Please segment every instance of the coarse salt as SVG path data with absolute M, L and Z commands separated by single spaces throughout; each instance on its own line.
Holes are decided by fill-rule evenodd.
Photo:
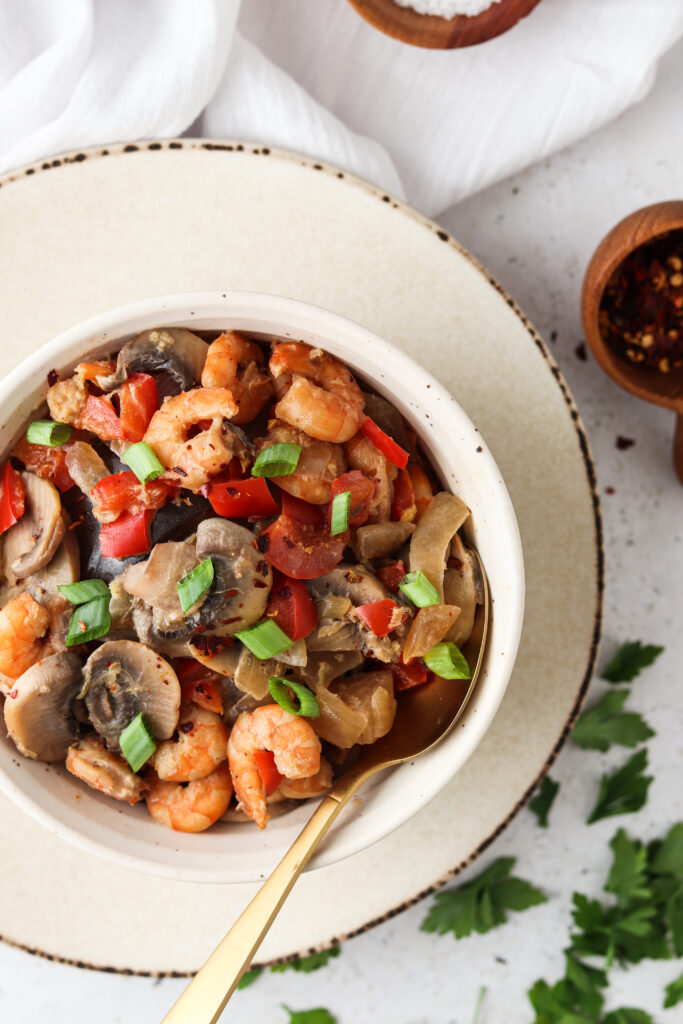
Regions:
M 501 0 L 393 0 L 397 4 L 404 7 L 411 7 L 420 14 L 438 16 L 447 19 L 451 19 L 458 15 L 475 16 L 490 8 L 495 3 L 501 2 Z

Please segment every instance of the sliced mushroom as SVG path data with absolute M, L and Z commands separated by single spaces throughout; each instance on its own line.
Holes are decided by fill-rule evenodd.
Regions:
M 156 738 L 167 739 L 172 735 L 177 725 L 180 702 L 180 686 L 174 670 L 161 656 L 142 644 L 127 640 L 114 640 L 103 643 L 88 659 L 84 667 L 85 700 L 91 722 L 96 730 L 105 740 L 109 749 L 118 750 L 120 732 L 141 712 L 151 732 Z
M 200 523 L 197 530 L 196 551 L 200 560 L 210 557 L 213 563 L 214 579 L 210 592 L 200 610 L 199 617 L 209 633 L 218 636 L 229 636 L 257 622 L 264 614 L 272 584 L 272 570 L 254 544 L 254 535 L 247 529 L 227 519 L 211 518 Z
M 332 689 L 349 707 L 364 714 L 367 722 L 366 726 L 355 742 L 362 744 L 371 744 L 388 733 L 392 726 L 396 715 L 397 705 L 394 695 L 394 684 L 393 673 L 387 669 L 362 673 L 346 679 L 340 680 L 332 685 Z
M 353 607 L 338 621 L 350 628 L 336 636 L 331 628 L 335 624 L 326 621 L 324 615 L 319 613 L 319 626 L 307 639 L 308 650 L 352 650 L 359 646 L 364 654 L 384 662 L 397 662 L 401 649 L 401 643 L 407 629 L 407 621 L 400 625 L 385 637 L 378 637 L 362 622 L 355 615 L 355 607 L 392 597 L 377 577 L 365 566 L 342 563 L 334 569 L 315 580 L 310 581 L 309 586 L 314 598 L 321 602 L 333 595 L 349 599 Z
M 78 543 L 74 533 L 67 528 L 67 532 L 49 564 L 18 584 L 6 585 L 0 588 L 0 608 L 22 592 L 27 591 L 35 600 L 44 605 L 61 598 L 58 587 L 76 582 L 79 578 L 80 561 Z
M 110 391 L 122 384 L 132 372 L 142 372 L 153 374 L 164 373 L 175 385 L 175 393 L 189 390 L 199 384 L 208 349 L 208 344 L 192 332 L 179 328 L 149 329 L 128 342 L 118 353 L 116 370 L 113 375 L 97 377 L 97 385 L 106 391 Z
M 124 572 L 122 578 L 123 586 L 128 593 L 141 599 L 146 603 L 164 614 L 169 622 L 175 621 L 182 622 L 183 614 L 177 590 L 178 583 L 200 563 L 194 544 L 185 541 L 164 543 L 155 545 L 148 559 L 129 566 Z
M 54 485 L 30 472 L 22 471 L 21 476 L 25 493 L 25 511 L 21 519 L 4 534 L 2 559 L 4 575 L 10 585 L 33 574 L 48 565 L 62 540 L 66 531 L 59 493 Z
M 78 695 L 82 682 L 81 660 L 72 652 L 62 651 L 36 663 L 15 681 L 4 706 L 5 723 L 10 736 L 21 753 L 25 756 L 46 762 L 63 761 L 77 733 L 77 725 L 73 715 L 73 704 Z
M 159 632 L 155 623 L 153 609 L 139 598 L 133 598 L 132 617 L 134 631 L 141 643 L 171 657 L 179 658 L 193 656 L 189 641 L 192 635 L 190 626 L 174 631 L 166 630 L 163 634 Z
M 361 561 L 369 561 L 376 558 L 387 557 L 392 554 L 403 545 L 415 530 L 415 524 L 408 522 L 400 522 L 392 521 L 363 525 L 355 531 L 353 539 L 354 552 Z
M 335 652 L 331 651 L 309 653 L 306 667 L 297 669 L 297 675 L 308 685 L 316 689 L 328 687 L 331 682 L 362 664 L 364 656 L 358 651 L 351 651 Z

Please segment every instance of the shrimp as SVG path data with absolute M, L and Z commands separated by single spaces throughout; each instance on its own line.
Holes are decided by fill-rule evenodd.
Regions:
M 106 749 L 102 741 L 94 736 L 89 736 L 69 746 L 66 761 L 66 767 L 68 771 L 91 787 L 115 799 L 128 802 L 133 805 L 140 801 L 144 792 L 148 788 L 144 780 L 134 773 L 123 760 Z
M 233 418 L 239 410 L 230 389 L 200 387 L 166 399 L 160 409 L 155 412 L 144 436 L 144 440 L 153 450 L 167 470 L 166 477 L 195 492 L 200 490 L 210 477 L 224 470 L 243 443 L 235 432 L 229 429 L 224 433 L 224 420 Z M 201 429 L 190 439 L 188 433 L 202 421 L 211 421 L 208 429 Z
M 277 478 L 277 483 L 280 488 L 290 494 L 314 505 L 325 505 L 331 500 L 331 483 L 345 472 L 346 466 L 342 446 L 329 442 L 316 441 L 300 430 L 278 420 L 270 420 L 267 435 L 255 443 L 260 450 L 276 443 L 297 443 L 303 448 L 296 467 L 293 473 Z
M 275 346 L 269 364 L 269 369 L 275 380 L 275 389 L 279 400 L 274 413 L 278 418 L 300 429 L 317 440 L 342 443 L 351 439 L 358 432 L 363 417 L 364 397 L 355 379 L 346 367 L 332 356 L 301 342 L 284 342 Z
M 145 798 L 150 815 L 159 823 L 179 832 L 194 833 L 207 829 L 226 813 L 232 797 L 233 786 L 228 763 L 224 762 L 208 776 L 186 783 L 175 783 L 158 779 L 153 772 L 149 773 L 146 780 L 149 786 Z
M 81 425 L 81 418 L 88 396 L 86 382 L 93 380 L 99 375 L 113 372 L 116 364 L 111 361 L 97 361 L 78 364 L 75 369 L 73 376 L 63 381 L 58 381 L 49 387 L 46 396 L 49 409 L 52 419 L 78 427 Z
M 13 679 L 18 678 L 37 661 L 55 651 L 50 637 L 51 616 L 48 609 L 39 603 L 28 593 L 22 593 L 8 602 L 0 611 L 0 673 Z
M 325 757 L 321 757 L 319 770 L 315 775 L 300 779 L 284 779 L 276 791 L 283 799 L 305 799 L 320 796 L 329 789 L 332 784 L 332 767 Z
M 157 749 L 152 762 L 160 779 L 172 782 L 188 782 L 207 777 L 227 758 L 228 729 L 219 715 L 190 703 L 181 704 L 177 730 L 172 739 L 163 741 Z
M 302 779 L 316 774 L 320 770 L 321 756 L 320 741 L 309 722 L 298 716 L 290 714 L 276 704 L 260 706 L 253 711 L 242 713 L 235 722 L 227 746 L 228 762 L 240 808 L 262 829 L 266 826 L 268 818 L 265 790 L 254 754 L 265 749 L 272 751 L 278 771 L 288 779 Z
M 359 433 L 344 446 L 349 468 L 362 471 L 365 475 L 375 482 L 375 493 L 370 505 L 368 523 L 388 522 L 391 517 L 392 484 L 397 475 L 398 471 L 364 435 Z
M 227 334 L 223 333 L 210 344 L 201 377 L 201 383 L 204 388 L 228 388 L 238 406 L 238 411 L 232 420 L 237 424 L 246 424 L 256 417 L 273 393 L 273 385 L 271 380 L 263 371 L 264 353 L 257 344 L 245 338 L 237 332 L 232 331 Z

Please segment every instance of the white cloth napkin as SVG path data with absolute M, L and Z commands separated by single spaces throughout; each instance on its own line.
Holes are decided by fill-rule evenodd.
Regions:
M 478 47 L 457 51 L 424 51 L 389 40 L 363 22 L 346 0 L 242 0 L 208 0 L 2 0 L 0 7 L 0 172 L 68 149 L 137 138 L 179 135 L 192 126 L 192 133 L 264 142 L 308 153 L 355 171 L 432 213 L 548 155 L 608 121 L 644 95 L 653 82 L 658 57 L 683 34 L 683 0 L 543 0 L 532 14 L 506 35 Z

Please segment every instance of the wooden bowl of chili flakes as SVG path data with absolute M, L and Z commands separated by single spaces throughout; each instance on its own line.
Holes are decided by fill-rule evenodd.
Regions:
M 620 222 L 604 237 L 592 257 L 584 278 L 581 304 L 582 318 L 586 339 L 598 363 L 619 385 L 639 398 L 673 409 L 677 414 L 672 460 L 679 479 L 683 484 L 683 199 L 654 204 L 635 211 Z

